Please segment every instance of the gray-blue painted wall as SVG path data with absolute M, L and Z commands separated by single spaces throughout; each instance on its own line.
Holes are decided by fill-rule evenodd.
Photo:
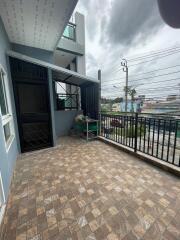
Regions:
M 8 193 L 13 171 L 15 162 L 17 158 L 18 152 L 18 146 L 16 137 L 15 135 L 12 143 L 7 153 L 5 144 L 1 115 L 0 116 L 0 171 L 2 176 L 3 186 L 5 194 L 6 199 L 8 195 Z M 8 63 L 6 55 L 6 51 L 11 49 L 11 44 L 10 44 L 3 25 L 1 18 L 0 19 L 0 63 L 3 67 L 7 74 L 9 87 L 10 89 L 11 101 L 13 104 L 12 86 L 11 77 L 10 75 Z M 12 103 L 12 109 L 14 113 L 14 106 Z M 15 116 L 13 116 L 14 118 L 15 120 Z
M 81 110 L 77 111 L 78 110 L 74 110 L 70 111 L 55 111 L 54 115 L 55 117 L 55 126 L 56 136 L 59 137 L 68 135 L 73 125 L 75 117 L 79 114 L 83 113 L 82 112 Z

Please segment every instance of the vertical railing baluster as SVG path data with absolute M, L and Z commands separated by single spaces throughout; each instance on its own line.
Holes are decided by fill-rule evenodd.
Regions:
M 166 161 L 169 162 L 169 153 L 170 147 L 171 133 L 171 128 L 172 120 L 169 120 L 169 130 L 168 139 L 167 148 L 167 152 Z
M 145 154 L 146 144 L 146 117 L 144 117 L 144 140 L 143 138 L 144 142 L 143 147 L 143 151 Z
M 149 151 L 150 137 L 150 131 L 151 125 L 150 127 L 151 123 L 151 118 L 148 118 L 148 141 L 147 152 L 149 155 Z
M 117 141 L 117 126 L 118 120 L 117 122 L 117 117 L 115 115 L 115 121 L 116 123 L 114 127 L 115 129 L 115 137 L 114 141 L 118 142 Z
M 128 133 L 129 137 L 128 145 L 130 148 L 131 140 L 132 135 L 131 137 L 132 125 L 132 116 L 130 116 L 129 123 L 130 125 L 128 129 Z
M 164 150 L 164 146 L 165 136 L 166 132 L 165 131 L 166 125 L 166 121 L 164 118 L 163 127 L 163 136 L 162 143 L 161 156 L 161 160 L 163 160 Z
M 110 127 L 111 116 L 109 116 L 108 121 L 108 128 L 110 132 L 109 137 L 111 140 L 111 134 L 112 136 L 111 131 L 111 125 Z
M 117 123 L 118 125 L 117 130 L 116 134 L 117 132 L 117 141 L 119 144 L 119 122 L 120 124 L 119 114 L 117 117 Z
M 115 116 L 113 114 L 111 122 L 112 120 L 113 122 L 113 141 L 115 141 Z
M 108 133 L 107 122 L 107 115 L 105 115 L 105 122 L 106 134 L 107 138 L 108 137 Z
M 122 132 L 124 132 L 123 137 L 123 143 L 125 146 L 125 136 L 126 122 L 126 118 L 125 120 L 126 116 L 123 116 L 124 127 L 124 131 Z
M 105 125 L 106 121 L 106 116 L 104 114 L 102 118 L 103 120 L 103 125 L 102 123 L 103 129 L 102 128 L 103 135 L 105 138 L 106 136 L 106 123 Z
M 120 117 L 116 116 L 117 123 L 116 128 L 116 142 L 118 142 L 118 129 L 119 125 L 118 127 L 119 123 L 119 118 Z
M 138 113 L 135 113 L 135 137 L 134 141 L 135 139 L 134 146 L 134 152 L 138 151 L 137 150 L 137 140 L 138 126 Z
M 116 132 L 115 138 L 116 143 L 117 141 L 117 125 L 118 123 L 116 115 L 115 118 L 116 122 L 115 127 L 115 134 Z
M 120 130 L 121 134 L 121 145 L 122 143 L 122 136 L 123 132 L 122 134 L 123 126 L 123 117 L 121 115 L 121 132 Z
M 127 121 L 126 134 L 126 147 L 127 145 L 127 140 L 128 132 L 129 120 L 129 116 L 127 116 Z
M 132 124 L 131 129 L 131 136 L 132 134 L 131 143 L 131 148 L 135 147 L 134 146 L 133 144 L 134 140 L 134 122 L 135 120 L 134 115 L 130 118 L 132 118 L 131 126 Z
M 104 115 L 104 134 L 106 137 L 106 115 Z
M 178 120 L 176 120 L 175 125 L 175 130 L 174 143 L 173 156 L 172 162 L 174 165 L 175 158 L 176 146 L 177 140 L 177 136 L 178 124 Z
M 140 136 L 139 147 L 139 151 L 141 151 L 141 140 L 142 126 L 142 118 L 141 116 L 140 125 Z
M 160 119 L 158 119 L 158 124 L 157 129 L 158 127 L 157 139 L 157 141 L 156 154 L 157 159 L 158 157 L 159 143 L 159 139 L 160 125 Z
M 155 123 L 156 121 L 154 117 L 153 122 L 153 131 L 152 144 L 152 153 L 151 153 L 153 157 L 154 153 L 154 143 L 155 129 Z

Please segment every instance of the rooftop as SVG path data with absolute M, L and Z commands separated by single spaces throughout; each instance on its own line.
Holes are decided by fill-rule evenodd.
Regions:
M 17 161 L 8 202 L 6 214 L 4 220 L 2 235 L 1 239 L 6 240 L 14 239 L 18 240 L 29 239 L 27 240 L 66 239 L 90 239 L 94 240 L 105 239 L 112 240 L 121 239 L 125 240 L 136 239 L 150 240 L 161 239 L 180 239 L 180 182 L 178 178 L 166 172 L 148 164 L 139 159 L 102 142 L 98 141 L 87 142 L 79 138 L 66 137 L 61 140 L 59 145 L 53 148 L 22 154 Z

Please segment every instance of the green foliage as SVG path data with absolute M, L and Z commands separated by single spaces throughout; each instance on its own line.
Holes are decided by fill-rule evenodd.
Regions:
M 114 129 L 114 134 L 119 134 L 117 135 L 123 136 L 129 138 L 134 138 L 135 136 L 135 125 L 133 126 L 130 127 L 130 126 L 124 128 L 120 128 Z M 140 126 L 138 126 L 137 131 L 137 136 L 138 138 L 141 134 L 141 136 L 143 135 L 145 130 L 145 126 L 143 124 L 140 129 Z

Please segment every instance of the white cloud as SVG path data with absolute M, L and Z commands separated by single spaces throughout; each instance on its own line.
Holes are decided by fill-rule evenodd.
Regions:
M 136 4 L 127 8 L 131 1 L 121 0 L 115 0 L 111 1 L 105 0 L 92 0 L 88 1 L 84 0 L 79 0 L 76 10 L 84 14 L 86 21 L 86 50 L 87 74 L 96 78 L 98 69 L 102 69 L 102 82 L 104 82 L 102 94 L 105 96 L 119 96 L 119 91 L 112 86 L 118 83 L 122 90 L 123 88 L 125 80 L 120 78 L 125 77 L 120 64 L 122 56 L 128 58 L 148 53 L 152 51 L 157 51 L 169 48 L 175 46 L 180 46 L 180 30 L 171 28 L 164 23 L 162 21 L 156 8 L 154 0 L 152 5 L 152 2 L 148 0 L 136 0 Z M 129 74 L 132 75 L 170 66 L 177 65 L 179 61 L 180 54 L 176 53 L 176 54 L 154 61 L 132 67 L 129 68 Z M 164 94 L 173 93 L 177 93 L 178 88 L 173 88 L 173 86 L 177 85 L 180 81 L 165 82 L 160 84 L 156 83 L 139 88 L 138 93 L 142 93 L 143 92 L 147 94 L 162 95 L 160 87 L 172 86 L 171 91 L 163 90 Z M 171 75 L 142 81 L 145 83 L 149 83 L 149 81 L 164 80 L 180 77 L 180 73 Z M 157 91 L 147 91 L 151 88 L 157 88 Z M 163 73 L 175 71 L 171 69 L 167 71 L 163 71 Z M 158 71 L 156 75 L 162 73 Z M 148 78 L 149 75 L 143 75 Z M 132 23 L 134 20 L 134 26 Z

